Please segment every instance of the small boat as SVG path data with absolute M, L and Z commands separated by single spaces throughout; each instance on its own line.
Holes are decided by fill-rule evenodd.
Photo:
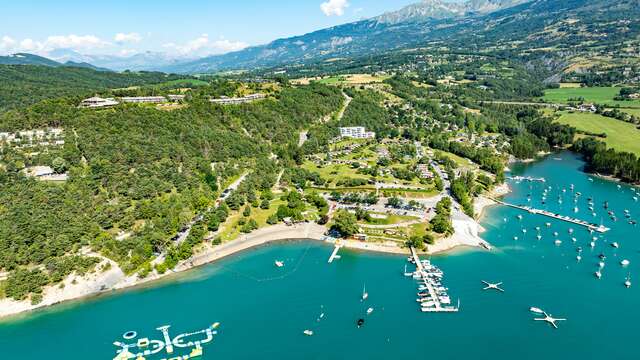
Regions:
M 574 232 L 573 228 L 571 228 L 568 230 L 569 234 L 572 234 Z
M 523 217 L 522 215 L 518 215 L 517 217 L 520 221 L 521 219 L 522 221 Z
M 575 242 L 573 243 L 577 242 L 577 239 L 575 237 L 572 237 L 572 242 Z
M 368 299 L 369 294 L 366 291 L 366 286 L 364 286 L 363 289 L 363 291 L 361 299 L 363 301 L 367 299 Z
M 605 263 L 601 261 L 600 263 L 599 261 L 599 266 L 600 268 L 604 268 L 605 267 Z
M 518 237 L 516 236 L 513 237 L 514 240 L 518 240 Z
M 555 245 L 561 245 L 562 243 L 562 241 L 558 239 L 559 240 L 555 240 Z
M 626 288 L 630 288 L 631 286 L 631 281 L 630 274 L 629 274 L 626 279 L 624 284 Z
M 275 262 L 275 266 L 279 268 L 285 267 L 284 266 L 284 262 L 277 260 Z
M 405 265 L 404 271 L 404 275 L 405 277 L 409 277 L 413 276 L 414 273 L 412 272 L 407 272 L 407 266 Z
M 314 332 L 311 330 L 307 330 L 309 329 L 303 331 L 304 335 L 311 336 L 313 336 Z
M 610 245 L 615 248 L 619 248 L 619 244 L 616 242 L 614 242 Z
M 623 260 L 619 263 L 623 266 L 628 266 L 630 263 L 630 261 L 626 259 Z
M 374 311 L 374 309 L 370 307 L 371 308 L 368 308 L 366 312 L 368 316 L 369 315 Z
M 595 246 L 595 242 L 591 241 L 593 242 L 590 242 L 591 249 L 592 248 L 596 247 Z
M 601 279 L 602 275 L 601 271 L 599 270 L 597 271 L 593 274 L 597 277 L 595 278 Z
M 537 235 L 537 239 L 539 240 L 543 237 L 541 235 Z
M 216 322 L 212 325 L 212 329 L 216 329 L 220 326 L 220 322 Z
M 554 232 L 553 234 L 554 236 L 558 236 L 560 234 L 558 232 Z
M 576 258 L 578 262 L 582 260 L 582 258 L 579 254 L 577 257 L 576 255 Z
M 362 327 L 365 321 L 365 320 L 361 318 L 362 319 L 358 319 L 356 325 L 357 323 L 357 327 L 359 328 Z
M 539 308 L 535 307 L 531 307 L 529 310 L 532 312 L 539 314 L 544 314 L 544 311 Z

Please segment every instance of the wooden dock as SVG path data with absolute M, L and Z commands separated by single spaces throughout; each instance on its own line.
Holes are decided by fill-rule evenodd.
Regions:
M 582 220 L 565 216 L 558 214 L 553 213 L 545 210 L 537 209 L 531 207 L 512 204 L 493 198 L 490 199 L 494 201 L 499 204 L 513 208 L 521 210 L 526 211 L 532 214 L 545 216 L 566 222 L 586 227 L 590 230 L 595 231 L 601 233 L 605 233 L 611 229 L 603 225 L 599 225 Z

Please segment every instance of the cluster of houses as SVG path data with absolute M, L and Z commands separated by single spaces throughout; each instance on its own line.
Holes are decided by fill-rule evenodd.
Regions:
M 19 131 L 14 133 L 8 132 L 0 132 L 0 147 L 4 145 L 13 145 L 26 148 L 29 147 L 42 146 L 46 147 L 53 146 L 64 146 L 64 132 L 62 128 L 50 128 L 48 129 L 40 129 Z
M 234 105 L 248 103 L 266 98 L 266 95 L 261 93 L 257 93 L 241 97 L 234 97 L 234 98 L 223 96 L 219 98 L 211 98 L 210 101 L 212 103 L 222 105 Z
M 117 99 L 111 98 L 102 98 L 97 96 L 85 99 L 79 104 L 79 108 L 106 108 L 115 106 L 121 103 L 146 104 L 160 104 L 172 102 L 180 102 L 185 100 L 186 95 L 172 94 L 173 95 L 160 96 L 121 97 Z M 257 93 L 241 97 L 230 98 L 232 97 L 211 98 L 208 100 L 212 103 L 222 105 L 234 105 L 252 102 L 258 100 L 266 98 L 266 94 Z

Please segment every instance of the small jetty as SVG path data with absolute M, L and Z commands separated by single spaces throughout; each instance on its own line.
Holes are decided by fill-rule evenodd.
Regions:
M 592 223 L 582 220 L 565 216 L 548 211 L 534 208 L 526 206 L 522 206 L 508 203 L 494 198 L 490 199 L 494 201 L 499 204 L 513 208 L 529 212 L 529 213 L 539 215 L 550 217 L 559 220 L 567 222 L 586 227 L 590 230 L 592 230 L 600 233 L 604 233 L 610 230 L 610 228 L 600 225 Z
M 443 275 L 442 271 L 435 266 L 431 264 L 429 260 L 421 260 L 418 255 L 414 247 L 410 247 L 412 256 L 408 260 L 416 265 L 416 271 L 412 277 L 418 281 L 418 296 L 417 300 L 420 304 L 422 312 L 459 312 L 459 301 L 457 306 L 451 306 L 451 301 L 446 288 L 442 286 L 441 281 Z
M 343 245 L 338 242 L 336 242 L 335 247 L 331 255 L 328 260 L 328 263 L 331 264 L 335 259 L 339 259 L 340 257 L 338 254 L 338 252 L 342 246 Z
M 538 182 L 546 183 L 546 179 L 542 177 L 538 178 L 534 177 L 514 176 L 515 177 L 507 177 L 507 179 L 508 179 L 516 181 Z

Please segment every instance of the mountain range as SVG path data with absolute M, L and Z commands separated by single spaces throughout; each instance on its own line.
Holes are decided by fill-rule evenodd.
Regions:
M 32 54 L 24 53 L 17 53 L 6 56 L 0 56 L 0 65 L 36 65 L 54 67 L 68 67 L 87 68 L 99 71 L 112 71 L 110 69 L 98 67 L 87 62 L 78 62 L 69 60 L 64 62 L 60 62 L 44 57 Z
M 86 56 L 70 50 L 60 49 L 50 54 L 54 60 L 29 58 L 26 53 L 0 58 L 0 63 L 38 62 L 50 66 L 92 66 L 117 70 L 156 70 L 171 73 L 197 74 L 234 70 L 268 69 L 285 65 L 298 66 L 330 60 L 351 59 L 402 50 L 421 48 L 447 48 L 462 52 L 491 52 L 505 56 L 518 56 L 561 57 L 555 61 L 563 62 L 595 43 L 609 44 L 619 39 L 637 39 L 640 10 L 637 0 L 468 0 L 464 2 L 453 2 L 442 0 L 424 0 L 399 10 L 368 19 L 329 28 L 298 36 L 276 40 L 268 44 L 250 47 L 240 51 L 197 59 L 181 59 L 164 53 L 146 52 L 125 57 L 115 56 Z M 557 47 L 559 51 L 544 53 L 543 49 Z

